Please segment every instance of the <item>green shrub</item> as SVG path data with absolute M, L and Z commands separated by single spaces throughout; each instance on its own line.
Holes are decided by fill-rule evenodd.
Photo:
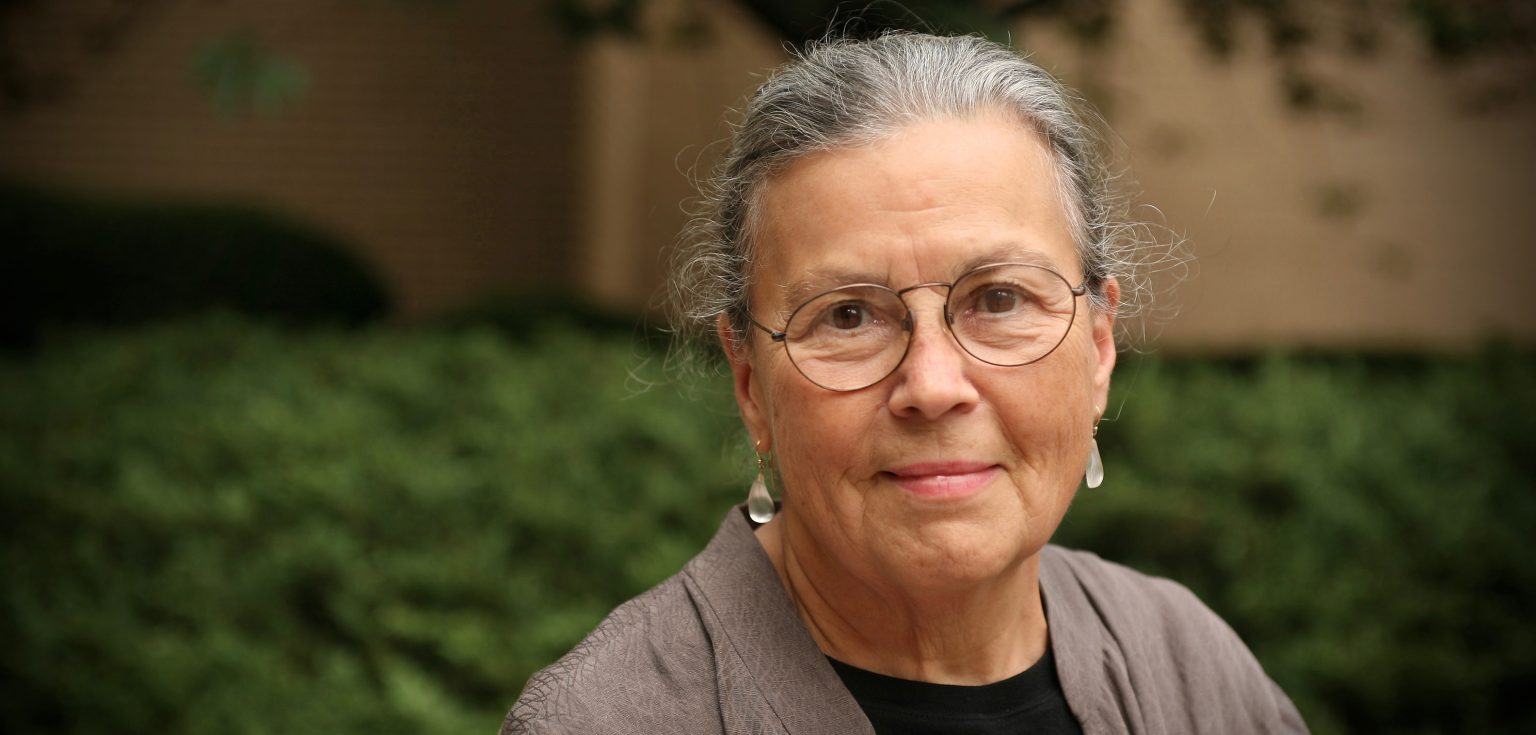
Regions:
M 660 380 L 659 356 L 623 337 L 545 328 L 510 339 L 490 329 L 290 333 L 226 317 L 53 342 L 33 356 L 0 362 L 0 558 L 6 581 L 0 678 L 0 728 L 15 733 L 491 732 L 529 674 L 567 649 L 614 605 L 669 575 L 704 544 L 728 506 L 742 499 L 751 466 L 727 389 L 716 384 L 690 402 Z M 1108 469 L 1105 487 L 1081 493 L 1058 539 L 1188 583 L 1241 632 L 1319 732 L 1516 732 L 1536 725 L 1524 702 L 1536 656 L 1530 619 L 1536 579 L 1523 536 L 1536 519 L 1531 486 L 1536 359 L 1506 350 L 1471 359 L 1276 358 L 1253 361 L 1127 360 L 1117 375 L 1116 399 L 1099 436 Z
M 1104 487 L 1080 494 L 1057 539 L 1186 583 L 1234 626 L 1297 703 L 1316 732 L 1536 732 L 1536 712 L 1527 704 L 1536 666 L 1536 559 L 1532 560 L 1529 529 L 1536 527 L 1536 361 L 1530 353 L 1493 350 L 1475 359 L 1360 358 L 1347 356 L 1221 361 L 1137 361 L 1116 372 L 1117 394 L 1125 400 L 1120 419 L 1101 424 L 1099 440 L 1108 470 Z
M 207 204 L 115 202 L 47 192 L 0 182 L 0 291 L 6 294 L 0 314 L 0 347 L 27 348 L 48 329 L 58 326 L 130 326 L 222 308 L 291 325 L 321 323 L 359 324 L 387 314 L 389 295 L 366 264 L 335 238 L 279 216 L 249 207 Z
M 628 375 L 638 357 L 624 341 L 550 332 L 515 348 L 490 331 L 284 335 L 266 327 L 226 319 L 52 345 L 33 362 L 7 364 L 0 375 L 0 464 L 6 593 L 0 727 L 11 733 L 108 733 L 492 732 L 529 674 L 562 653 L 616 604 L 676 570 L 706 539 L 745 484 L 746 459 L 728 454 L 735 417 L 680 400 L 664 386 L 637 393 L 654 364 Z

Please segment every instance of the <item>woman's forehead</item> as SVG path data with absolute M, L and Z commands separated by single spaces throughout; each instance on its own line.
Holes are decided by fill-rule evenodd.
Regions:
M 1006 120 L 950 120 L 916 126 L 872 145 L 824 152 L 792 164 L 768 182 L 758 202 L 756 279 L 780 285 L 786 298 L 857 282 L 903 285 L 904 281 L 946 281 L 973 267 L 1000 262 L 1024 262 L 1052 267 L 1072 279 L 1077 268 L 1075 248 L 1050 152 L 1034 132 Z

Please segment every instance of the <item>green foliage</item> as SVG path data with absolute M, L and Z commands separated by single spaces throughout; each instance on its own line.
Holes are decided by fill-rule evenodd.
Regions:
M 614 605 L 668 576 L 704 544 L 727 507 L 742 499 L 751 466 L 727 390 L 715 384 L 690 401 L 661 380 L 660 355 L 621 334 L 589 335 L 566 327 L 526 330 L 513 339 L 487 328 L 287 333 L 250 321 L 225 318 L 53 341 L 32 356 L 0 362 L 0 551 L 6 588 L 0 623 L 0 728 L 13 733 L 491 732 L 529 674 L 567 649 Z M 1121 366 L 1111 416 L 1099 433 L 1108 471 L 1104 487 L 1081 493 L 1058 539 L 1187 583 L 1240 631 L 1320 733 L 1529 731 L 1536 722 L 1522 703 L 1536 663 L 1536 634 L 1529 625 L 1536 580 L 1521 533 L 1536 523 L 1532 450 L 1536 356 L 1506 351 L 1469 359 L 1272 358 L 1254 361 L 1132 360 Z
M 237 32 L 208 42 L 196 53 L 191 68 L 191 80 L 195 88 L 207 97 L 215 112 L 227 118 L 253 113 L 269 114 L 276 112 L 297 101 L 307 92 L 310 81 L 308 71 L 301 63 L 272 51 L 251 32 Z
M 627 373 L 638 357 L 625 341 L 551 332 L 515 348 L 492 332 L 283 335 L 262 325 L 223 320 L 54 344 L 33 361 L 5 365 L 0 375 L 0 475 L 6 583 L 0 728 L 13 733 L 491 732 L 528 675 L 567 649 L 617 602 L 663 579 L 701 546 L 746 482 L 744 457 L 727 457 L 734 415 L 681 401 L 665 387 L 639 391 L 655 364 Z
M 1530 555 L 1529 529 L 1536 526 L 1536 413 L 1536 361 L 1530 353 L 1493 350 L 1477 359 L 1279 358 L 1250 361 L 1137 361 L 1116 372 L 1119 419 L 1102 423 L 1099 441 L 1108 469 L 1104 487 L 1080 495 L 1057 539 L 1187 584 L 1237 629 L 1302 710 L 1315 732 L 1536 732 L 1527 697 L 1536 672 L 1536 630 L 1527 623 L 1536 609 L 1536 565 Z
M 520 342 L 548 331 L 576 331 L 585 334 L 615 338 L 633 337 L 652 347 L 663 347 L 668 337 L 667 333 L 650 327 L 632 313 L 616 311 L 579 298 L 569 292 L 547 289 L 497 292 L 481 297 L 458 309 L 433 319 L 432 326 L 447 329 L 490 327 L 511 340 Z
M 267 212 L 239 206 L 184 203 L 153 204 L 106 201 L 0 183 L 0 294 L 0 346 L 27 346 L 52 325 L 124 326 L 222 308 L 290 324 L 325 322 L 356 324 L 383 316 L 389 308 L 388 293 L 369 267 L 344 243 L 324 233 Z

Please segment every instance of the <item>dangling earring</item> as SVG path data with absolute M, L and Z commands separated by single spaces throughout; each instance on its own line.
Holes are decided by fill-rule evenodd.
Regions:
M 755 522 L 761 524 L 766 523 L 772 520 L 776 511 L 773 499 L 769 493 L 765 476 L 768 470 L 767 463 L 763 455 L 755 451 L 760 446 L 760 442 L 754 442 L 754 449 L 757 457 L 758 467 L 758 473 L 749 491 L 747 505 L 749 517 Z
M 1101 414 L 1096 410 L 1096 417 L 1093 427 L 1088 460 L 1085 475 L 1086 486 L 1091 489 L 1099 487 L 1102 483 L 1104 475 L 1104 468 L 1096 440 Z

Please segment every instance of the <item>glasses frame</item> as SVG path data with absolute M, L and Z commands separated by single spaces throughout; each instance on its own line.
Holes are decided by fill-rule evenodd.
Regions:
M 893 294 L 906 311 L 901 326 L 907 335 L 902 354 L 889 371 L 867 384 L 851 388 L 836 388 L 825 385 L 808 376 L 796 360 L 787 340 L 787 331 L 773 329 L 758 322 L 748 310 L 746 317 L 750 324 L 768 335 L 771 340 L 784 345 L 787 357 L 805 379 L 823 389 L 835 392 L 852 392 L 866 389 L 883 381 L 899 369 L 909 354 L 915 330 L 914 313 L 903 297 L 913 291 L 928 288 L 942 288 L 946 291 L 943 306 L 943 328 L 964 353 L 985 364 L 1001 367 L 1020 367 L 1038 362 L 1052 354 L 1065 340 L 1075 322 L 1077 298 L 1087 294 L 1089 279 L 1086 275 L 1078 286 L 1072 286 L 1065 276 L 1053 269 L 1036 263 L 1012 262 L 1001 262 L 979 266 L 963 273 L 953 281 L 918 283 L 898 290 L 882 284 L 868 283 L 852 283 L 825 290 L 810 296 L 792 310 L 786 319 L 786 328 L 801 310 L 826 295 L 843 290 L 858 288 L 875 288 Z M 950 307 L 955 285 L 979 273 L 1004 267 L 1026 267 L 1045 271 L 1061 281 L 1072 295 L 1072 312 L 1056 343 L 1039 356 L 1021 363 L 999 363 L 985 359 L 973 352 L 953 330 L 954 315 Z

